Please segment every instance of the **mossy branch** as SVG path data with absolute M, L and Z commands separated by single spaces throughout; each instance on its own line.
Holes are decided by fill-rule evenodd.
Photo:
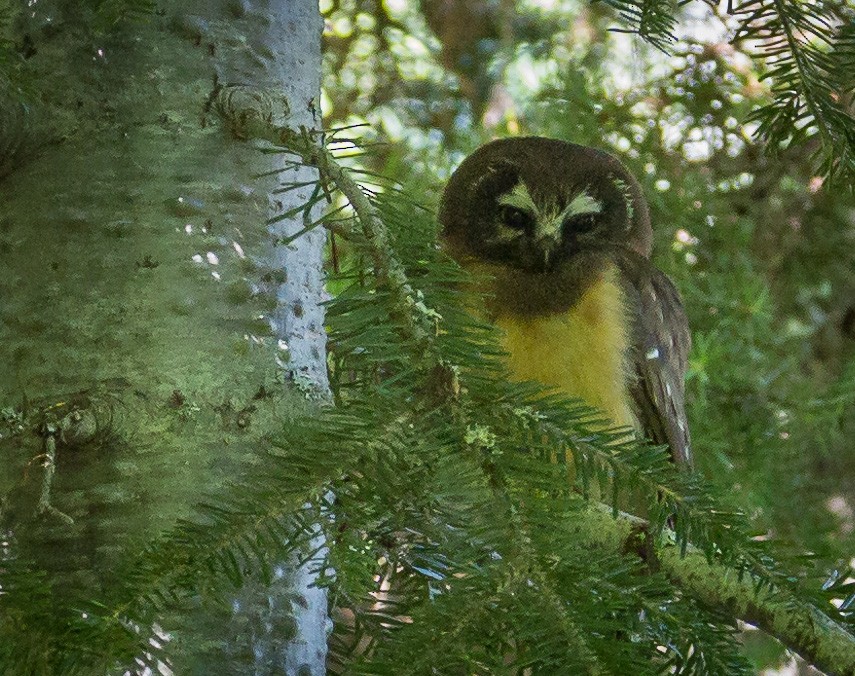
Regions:
M 733 618 L 752 624 L 780 640 L 784 645 L 827 674 L 846 676 L 855 673 L 855 636 L 815 608 L 779 588 L 761 585 L 749 575 L 741 575 L 735 570 L 710 561 L 702 552 L 690 546 L 683 557 L 678 546 L 660 538 L 652 548 L 656 563 L 671 581 L 693 597 Z M 633 548 L 640 532 L 645 532 L 648 524 L 641 518 L 622 512 L 614 519 L 611 508 L 602 507 L 588 510 L 573 522 L 572 528 L 588 546 L 610 552 L 623 552 Z

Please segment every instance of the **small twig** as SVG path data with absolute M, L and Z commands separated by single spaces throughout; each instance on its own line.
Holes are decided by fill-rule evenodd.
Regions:
M 69 525 L 74 525 L 74 519 L 59 510 L 51 504 L 51 489 L 56 467 L 56 440 L 59 430 L 54 424 L 46 424 L 44 430 L 43 452 L 44 460 L 43 464 L 44 472 L 42 480 L 41 493 L 35 511 L 36 516 L 51 515 Z
M 350 177 L 348 170 L 341 166 L 331 152 L 315 143 L 311 132 L 303 129 L 299 132 L 286 128 L 278 130 L 278 141 L 299 155 L 305 163 L 316 167 L 323 177 L 331 181 L 346 198 L 356 214 L 362 235 L 367 241 L 374 271 L 379 283 L 391 291 L 395 299 L 395 318 L 403 324 L 404 338 L 413 343 L 420 358 L 426 358 L 433 350 L 433 341 L 436 313 L 426 307 L 410 284 L 403 267 L 393 252 L 391 235 L 377 212 L 376 208 L 357 182 Z

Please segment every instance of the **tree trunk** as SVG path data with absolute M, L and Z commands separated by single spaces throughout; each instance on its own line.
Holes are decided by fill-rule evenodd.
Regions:
M 280 177 L 256 179 L 285 164 L 283 157 L 263 154 L 245 140 L 227 108 L 243 108 L 290 127 L 315 126 L 320 74 L 320 16 L 313 0 L 180 2 L 141 22 L 121 21 L 104 32 L 92 29 L 97 19 L 73 2 L 40 2 L 16 18 L 16 35 L 26 36 L 27 56 L 0 92 L 1 119 L 15 119 L 0 140 L 0 166 L 7 175 L 0 185 L 0 446 L 10 460 L 0 472 L 1 521 L 19 553 L 38 561 L 70 591 L 110 584 L 109 570 L 127 553 L 123 547 L 158 533 L 252 458 L 265 434 L 288 417 L 317 405 L 306 400 L 327 398 L 321 267 L 324 233 L 315 231 L 285 247 L 275 241 L 303 227 L 302 217 L 266 228 L 264 221 L 307 199 L 304 191 L 272 195 Z M 323 673 L 327 598 L 309 587 L 305 569 L 292 581 L 285 565 L 281 589 L 263 592 L 264 614 L 238 603 L 253 618 L 264 616 L 261 628 L 248 624 L 253 646 L 248 655 L 234 636 L 229 649 L 237 663 L 254 663 L 256 672 Z M 297 616 L 269 599 L 295 599 Z M 56 461 L 43 471 L 37 468 L 49 446 Z M 315 170 L 298 169 L 298 178 L 310 181 Z M 294 621 L 299 632 L 274 633 Z M 298 380 L 298 388 L 280 388 L 282 381 Z

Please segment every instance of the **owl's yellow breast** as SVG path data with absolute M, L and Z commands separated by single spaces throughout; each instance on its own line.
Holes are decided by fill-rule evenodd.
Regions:
M 629 316 L 623 291 L 617 281 L 617 269 L 608 268 L 582 295 L 577 303 L 567 311 L 544 316 L 515 316 L 499 313 L 494 323 L 503 330 L 502 346 L 508 354 L 507 361 L 513 377 L 519 380 L 534 380 L 570 396 L 581 399 L 606 413 L 615 425 L 638 428 L 638 422 L 632 410 L 627 384 L 629 378 L 628 353 L 630 346 Z

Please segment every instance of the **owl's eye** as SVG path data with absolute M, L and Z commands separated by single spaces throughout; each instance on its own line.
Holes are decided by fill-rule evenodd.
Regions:
M 519 208 L 509 205 L 500 205 L 499 216 L 504 225 L 512 229 L 527 232 L 533 231 L 534 227 L 534 219 L 529 213 Z
M 594 213 L 585 213 L 581 214 L 576 214 L 566 218 L 563 224 L 563 229 L 566 233 L 579 234 L 583 234 L 591 231 L 596 227 L 597 223 L 596 218 L 598 214 Z

